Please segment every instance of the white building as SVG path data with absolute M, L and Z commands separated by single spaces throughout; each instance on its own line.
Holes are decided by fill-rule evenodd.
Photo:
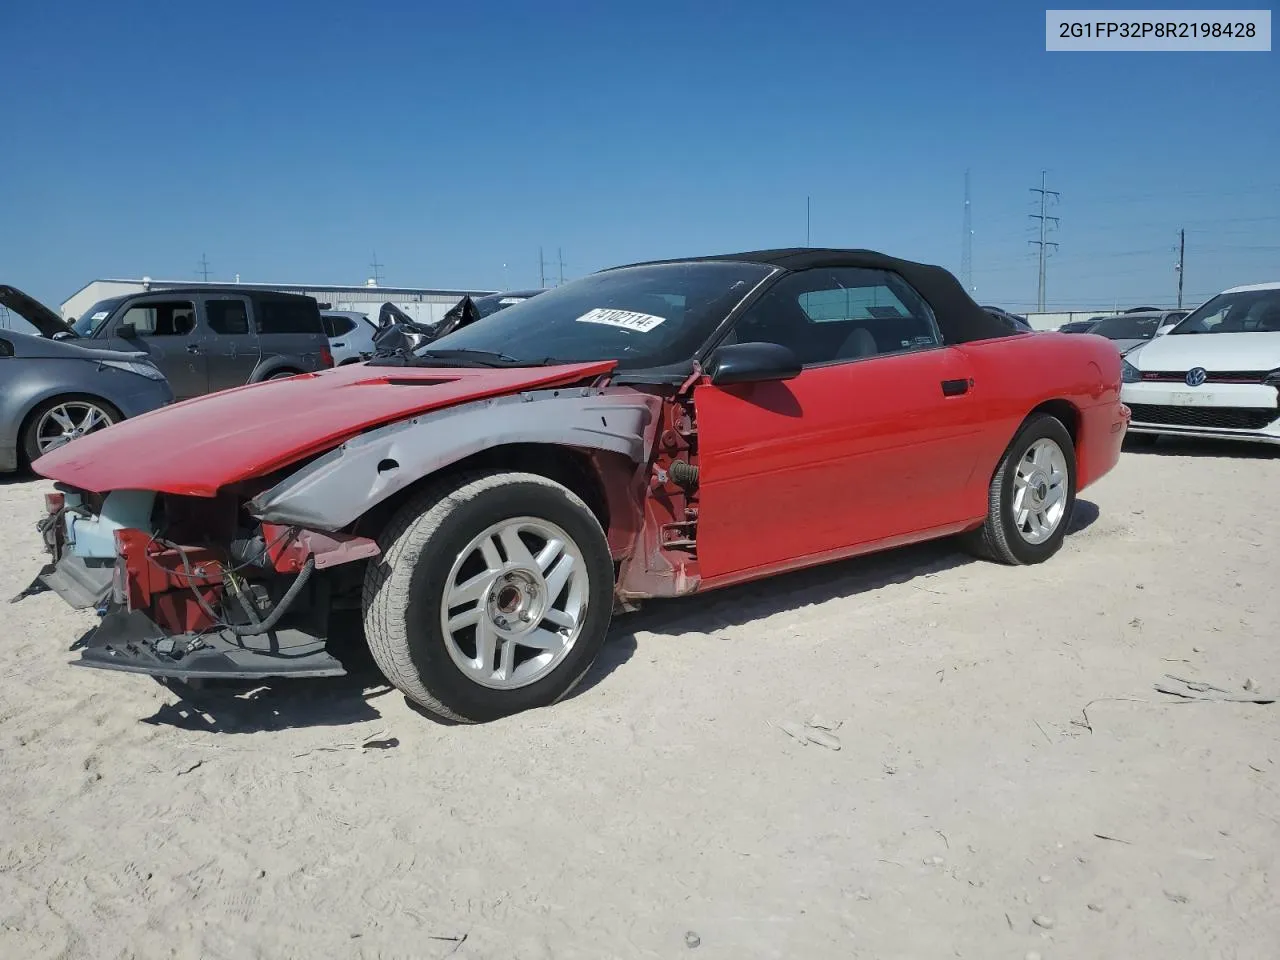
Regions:
M 498 291 L 485 290 L 435 289 L 378 286 L 372 280 L 363 285 L 214 282 L 179 280 L 154 280 L 145 277 L 141 279 L 102 279 L 92 281 L 72 295 L 60 305 L 61 315 L 70 322 L 78 319 L 94 304 L 104 299 L 144 292 L 196 286 L 226 290 L 253 289 L 303 294 L 315 298 L 323 309 L 361 312 L 376 320 L 382 304 L 389 302 L 414 319 L 426 323 L 435 323 L 465 296 L 477 297 Z

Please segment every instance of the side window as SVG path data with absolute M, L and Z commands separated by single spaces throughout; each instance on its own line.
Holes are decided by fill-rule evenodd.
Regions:
M 929 305 L 900 277 L 888 271 L 859 268 L 815 268 L 787 276 L 774 285 L 738 322 L 732 338 L 737 342 L 761 341 L 778 343 L 792 349 L 806 367 L 937 347 L 942 343 Z
M 263 334 L 312 334 L 324 331 L 315 303 L 303 300 L 265 299 L 257 303 L 258 323 L 258 333 Z
M 246 335 L 250 334 L 247 306 L 243 300 L 217 300 L 211 299 L 205 301 L 207 321 L 211 330 L 220 335 Z
M 4 339 L 0 339 L 0 358 L 14 357 L 14 349 L 13 344 L 9 341 Z
M 350 317 L 336 316 L 322 316 L 324 324 L 326 335 L 331 338 L 343 336 L 351 332 L 355 327 L 355 323 Z
M 139 336 L 186 336 L 195 330 L 195 307 L 191 301 L 167 301 L 165 302 L 146 302 L 129 308 L 121 319 L 121 323 L 132 323 Z

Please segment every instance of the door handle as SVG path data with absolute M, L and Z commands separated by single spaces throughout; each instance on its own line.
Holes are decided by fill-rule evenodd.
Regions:
M 194 344 L 190 344 L 185 348 L 189 354 L 198 354 L 200 351 L 198 345 Z
M 331 343 L 333 347 L 338 347 L 340 348 L 345 346 L 345 343 L 340 341 Z
M 959 396 L 967 393 L 973 384 L 972 379 L 961 378 L 961 379 L 942 380 L 941 384 L 943 395 L 948 397 L 955 396 Z

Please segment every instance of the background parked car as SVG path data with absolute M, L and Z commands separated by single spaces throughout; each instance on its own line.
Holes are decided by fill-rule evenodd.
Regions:
M 1090 332 L 1095 325 L 1105 318 L 1100 316 L 1080 321 L 1070 321 L 1061 325 L 1057 328 L 1057 332 L 1070 334 L 1085 333 Z
M 378 325 L 363 313 L 352 311 L 339 311 L 325 310 L 321 315 L 335 367 L 368 359 L 375 353 L 374 337 Z
M 1147 313 L 1130 312 L 1103 319 L 1094 324 L 1088 332 L 1111 340 L 1123 354 L 1147 342 L 1155 337 L 1163 324 L 1167 314 L 1164 310 Z
M 84 346 L 125 351 L 145 351 L 166 377 L 179 400 L 231 387 L 333 367 L 333 359 L 317 303 L 312 297 L 267 291 L 230 291 L 225 287 L 193 286 L 106 299 L 96 304 L 71 326 L 49 311 L 61 331 L 44 335 L 79 338 Z
M 1257 441 L 1280 445 L 1280 410 L 1277 406 L 1277 389 L 1280 385 L 1280 282 L 1228 289 L 1196 309 L 1171 331 L 1127 355 L 1122 364 L 1122 399 L 1133 411 L 1128 439 L 1132 445 L 1164 435 Z
M 482 318 L 514 304 L 543 293 L 543 288 L 529 290 L 502 292 L 473 299 L 481 318 Z
M 143 355 L 87 349 L 68 339 L 59 341 L 28 334 L 0 330 L 0 473 L 12 472 L 69 441 L 172 402 L 173 394 L 162 372 Z M 3 294 L 11 288 L 0 287 L 0 303 L 21 315 Z
M 989 314 L 1009 327 L 1012 332 L 1034 332 L 1034 329 L 1025 317 L 1010 312 L 996 306 L 982 306 Z

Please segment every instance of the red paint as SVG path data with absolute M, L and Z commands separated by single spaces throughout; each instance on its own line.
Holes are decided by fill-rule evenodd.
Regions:
M 302 529 L 293 537 L 289 536 L 289 527 L 264 522 L 261 526 L 269 558 L 277 572 L 288 574 L 299 572 L 309 557 L 314 557 L 316 570 L 321 570 L 342 564 L 376 556 L 381 552 L 375 540 L 366 537 L 342 533 L 325 533 Z
M 193 590 L 197 590 L 211 607 L 222 590 L 222 562 L 217 553 L 204 547 L 187 547 L 182 551 L 164 548 L 143 530 L 122 529 L 115 532 L 117 553 L 125 567 L 125 596 L 128 610 L 146 610 L 157 624 L 170 633 L 181 633 L 202 629 L 211 625 L 210 619 L 196 600 Z
M 377 367 L 358 364 L 230 389 L 165 407 L 81 438 L 38 459 L 32 466 L 38 474 L 90 491 L 141 489 L 212 498 L 222 486 L 271 472 L 334 447 L 358 433 L 386 423 L 460 403 L 530 389 L 569 384 L 610 371 L 613 361 L 537 368 L 499 369 L 457 369 Z
M 812 368 L 791 381 L 721 387 L 702 382 L 696 388 L 700 477 L 697 554 L 702 590 L 974 528 L 985 519 L 990 478 L 1019 426 L 1034 409 L 1049 401 L 1068 402 L 1077 417 L 1078 490 L 1108 472 L 1118 460 L 1127 412 L 1119 401 L 1120 359 L 1114 348 L 1063 335 L 1041 334 Z M 944 396 L 942 380 L 970 380 L 966 394 Z

